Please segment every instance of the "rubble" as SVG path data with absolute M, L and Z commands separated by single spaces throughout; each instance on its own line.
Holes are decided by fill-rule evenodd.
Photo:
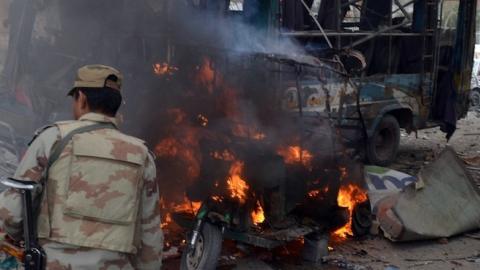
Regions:
M 354 270 L 370 270 L 371 268 L 350 262 L 345 258 L 341 256 L 327 256 L 322 259 L 322 263 L 332 266 L 338 267 L 339 269 Z

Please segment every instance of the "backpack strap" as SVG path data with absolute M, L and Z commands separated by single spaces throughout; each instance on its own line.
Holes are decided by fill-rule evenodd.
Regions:
M 95 124 L 78 128 L 70 132 L 63 138 L 62 138 L 54 148 L 48 160 L 48 164 L 46 170 L 48 175 L 48 170 L 59 157 L 66 146 L 71 140 L 73 136 L 81 133 L 89 132 L 102 129 L 116 129 L 116 127 L 111 123 L 97 123 L 99 124 Z

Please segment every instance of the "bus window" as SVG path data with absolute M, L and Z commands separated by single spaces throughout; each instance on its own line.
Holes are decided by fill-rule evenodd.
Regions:
M 454 46 L 457 23 L 458 14 L 460 2 L 459 0 L 445 0 L 440 3 L 443 3 L 441 7 L 441 16 L 440 35 L 439 44 L 440 48 L 444 47 L 448 47 L 452 48 Z
M 229 11 L 243 11 L 243 2 L 245 1 L 241 0 L 231 0 L 229 6 Z
M 413 17 L 414 9 L 414 3 L 417 1 L 403 0 L 399 0 L 397 1 L 393 1 L 392 6 L 392 25 L 397 25 L 403 23 L 406 19 L 407 17 L 411 18 Z
M 455 29 L 457 26 L 457 20 L 459 7 L 460 3 L 459 0 L 445 0 L 443 1 L 443 5 L 441 8 L 442 13 L 441 16 L 441 28 L 446 29 Z

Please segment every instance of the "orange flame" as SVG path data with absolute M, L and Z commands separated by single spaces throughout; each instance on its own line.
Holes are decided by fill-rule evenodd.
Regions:
M 341 187 L 338 194 L 337 201 L 339 206 L 348 208 L 349 214 L 349 220 L 347 224 L 343 227 L 335 231 L 333 234 L 343 239 L 347 238 L 348 235 L 353 235 L 352 228 L 351 229 L 352 223 L 352 216 L 353 210 L 356 204 L 364 202 L 368 199 L 366 192 L 359 187 L 350 183 L 349 185 Z
M 240 203 L 244 203 L 246 199 L 246 193 L 249 187 L 248 186 L 246 182 L 246 181 L 241 178 L 241 174 L 243 169 L 243 162 L 238 161 L 234 161 L 232 165 L 229 172 L 229 177 L 227 181 L 229 192 L 230 190 L 230 196 L 235 199 L 238 199 Z
M 307 194 L 308 197 L 313 198 L 321 197 L 322 198 L 328 193 L 329 189 L 329 187 L 328 186 L 324 188 L 320 190 L 321 189 L 317 189 L 309 191 Z
M 261 132 L 257 132 L 259 133 L 255 133 L 252 137 L 253 139 L 258 140 L 262 140 L 266 138 L 266 134 L 265 134 Z
M 320 190 L 313 190 L 309 192 L 308 195 L 310 197 L 316 197 L 320 194 Z
M 223 201 L 222 197 L 218 196 L 212 196 L 211 199 L 217 202 L 222 202 Z
M 254 209 L 251 213 L 251 215 L 252 221 L 254 225 L 258 225 L 264 222 L 265 220 L 264 211 L 259 201 L 257 201 L 256 204 L 256 209 Z
M 198 137 L 196 137 L 196 132 L 194 129 L 185 127 L 184 129 L 179 129 L 176 137 L 169 137 L 161 139 L 159 143 L 155 147 L 154 151 L 157 156 L 161 158 L 174 158 L 180 160 L 185 163 L 187 167 L 186 170 L 187 175 L 192 179 L 198 175 L 200 171 L 200 161 L 197 150 L 198 144 Z
M 169 226 L 173 221 L 171 214 L 171 213 L 180 212 L 188 212 L 194 214 L 196 214 L 198 210 L 199 210 L 201 206 L 201 202 L 193 202 L 189 200 L 185 195 L 182 201 L 178 203 L 174 203 L 166 204 L 163 198 L 160 198 L 160 207 L 164 213 L 166 214 L 162 216 L 161 228 L 165 228 Z
M 201 206 L 201 202 L 193 202 L 189 200 L 186 198 L 184 198 L 184 202 L 180 204 L 174 205 L 172 208 L 173 212 L 184 212 L 189 211 L 193 213 L 195 213 L 199 210 Z
M 161 228 L 163 229 L 169 225 L 172 221 L 171 215 L 170 213 L 166 213 L 165 218 L 163 218 L 163 220 L 161 224 Z
M 157 63 L 153 64 L 153 72 L 157 75 L 161 76 L 168 75 L 173 75 L 177 70 L 178 72 L 178 68 L 170 65 L 169 64 L 164 62 L 165 63 Z
M 161 156 L 177 156 L 178 150 L 177 145 L 179 144 L 177 140 L 174 138 L 166 138 L 159 142 L 161 143 L 156 145 L 155 150 L 156 155 Z
M 285 163 L 289 164 L 302 163 L 307 166 L 309 165 L 313 157 L 313 155 L 308 151 L 304 149 L 303 148 L 302 150 L 300 146 L 290 146 L 285 148 L 281 148 L 276 152 L 284 158 L 285 162 Z
M 209 58 L 205 57 L 201 66 L 198 67 L 198 71 L 196 79 L 197 82 L 206 87 L 209 93 L 212 94 L 214 89 L 215 77 L 215 71 L 213 68 L 212 62 Z
M 230 161 L 236 160 L 233 154 L 229 151 L 226 149 L 222 152 L 216 151 L 211 153 L 211 156 L 215 159 Z M 218 183 L 216 183 L 216 186 L 218 186 Z

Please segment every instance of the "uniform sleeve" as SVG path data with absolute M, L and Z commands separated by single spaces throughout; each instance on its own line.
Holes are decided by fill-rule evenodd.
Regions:
M 144 188 L 142 198 L 141 213 L 141 236 L 140 234 L 141 245 L 135 259 L 135 269 L 145 270 L 150 269 L 160 269 L 162 262 L 162 256 L 164 237 L 160 225 L 161 224 L 158 186 L 156 182 L 156 170 L 154 161 L 152 156 L 149 155 L 147 164 L 144 175 Z
M 47 165 L 51 149 L 53 145 L 58 139 L 60 135 L 58 128 L 52 127 L 47 129 L 34 140 L 27 150 L 15 173 L 14 178 L 19 180 L 40 181 Z M 13 189 L 8 189 L 1 193 L 0 194 L 0 227 L 11 236 L 15 238 L 20 238 L 22 231 L 22 198 L 20 193 Z

